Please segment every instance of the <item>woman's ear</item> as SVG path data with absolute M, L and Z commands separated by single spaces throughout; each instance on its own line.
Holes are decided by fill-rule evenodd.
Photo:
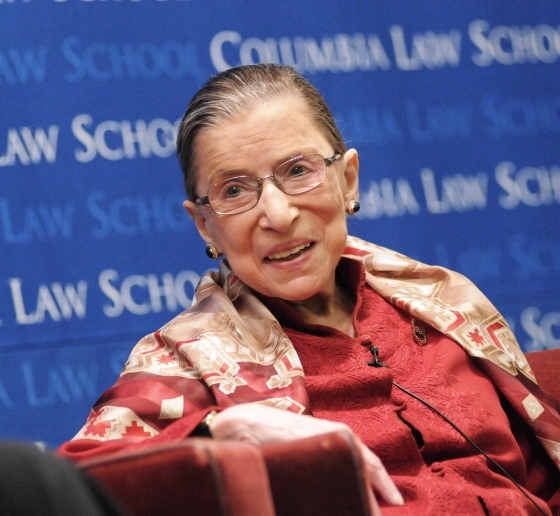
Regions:
M 189 200 L 184 200 L 183 205 L 184 209 L 187 211 L 191 218 L 193 220 L 202 239 L 208 244 L 212 243 L 212 244 L 216 245 L 215 241 L 208 223 L 208 219 L 199 205 Z
M 343 185 L 344 189 L 344 194 L 345 206 L 352 200 L 359 200 L 359 181 L 358 177 L 359 167 L 359 160 L 357 151 L 354 149 L 350 149 L 343 155 L 343 161 L 345 165 L 344 176 L 344 181 Z

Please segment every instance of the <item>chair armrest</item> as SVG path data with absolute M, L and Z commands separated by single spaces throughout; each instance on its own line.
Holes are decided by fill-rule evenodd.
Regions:
M 315 516 L 370 516 L 361 456 L 351 436 L 338 432 L 291 442 L 260 447 L 234 441 L 219 441 L 203 438 L 190 438 L 180 442 L 160 445 L 82 461 L 78 465 L 97 478 L 106 486 L 133 516 L 143 516 L 165 514 L 196 516 L 290 516 L 298 515 Z
M 292 442 L 263 446 L 262 450 L 269 476 L 277 516 L 305 515 L 310 516 L 370 516 L 366 483 L 361 455 L 351 435 L 343 432 L 338 432 Z
M 80 462 L 79 466 L 100 480 L 115 496 L 133 516 L 142 516 L 166 514 L 196 516 L 275 516 L 266 467 L 259 448 L 243 443 L 221 442 L 203 438 L 191 438 L 181 442 L 160 445 Z

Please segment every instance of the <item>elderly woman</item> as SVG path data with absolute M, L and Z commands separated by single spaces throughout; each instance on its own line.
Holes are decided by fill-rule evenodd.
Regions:
M 370 483 L 379 495 L 371 510 L 378 515 L 378 504 L 391 514 L 545 514 L 558 510 L 559 473 L 549 456 L 559 458 L 560 422 L 555 402 L 541 392 L 505 320 L 471 282 L 457 273 L 426 265 L 347 235 L 346 216 L 358 211 L 358 153 L 347 149 L 330 111 L 317 90 L 291 68 L 275 65 L 257 65 L 230 69 L 211 78 L 192 99 L 180 127 L 177 144 L 188 200 L 184 203 L 213 259 L 220 259 L 219 272 L 208 272 L 200 281 L 191 307 L 155 333 L 143 338 L 134 349 L 118 382 L 99 399 L 83 429 L 59 451 L 73 459 L 187 437 L 209 427 L 213 438 L 265 443 L 286 441 L 342 429 L 351 430 L 362 452 Z

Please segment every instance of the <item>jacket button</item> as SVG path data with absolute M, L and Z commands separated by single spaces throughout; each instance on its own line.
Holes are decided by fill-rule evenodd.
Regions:
M 362 335 L 358 337 L 358 339 L 361 345 L 365 346 L 369 346 L 372 344 L 372 340 L 371 336 L 367 335 Z
M 431 466 L 431 472 L 436 475 L 440 476 L 444 476 L 444 465 L 439 462 L 433 462 Z

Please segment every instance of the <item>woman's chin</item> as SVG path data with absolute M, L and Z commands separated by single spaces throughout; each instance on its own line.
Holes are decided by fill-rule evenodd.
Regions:
M 323 278 L 300 277 L 300 278 L 278 282 L 274 281 L 270 281 L 264 286 L 255 290 L 269 297 L 279 298 L 289 302 L 300 302 L 309 299 L 318 294 L 325 289 L 325 282 Z
M 329 287 L 334 287 L 336 265 L 337 261 L 331 260 L 322 252 L 322 247 L 314 243 L 303 252 L 292 258 L 284 259 L 265 259 L 254 268 L 247 267 L 247 262 L 240 262 L 237 274 L 247 285 L 260 294 L 270 297 L 279 298 L 291 302 L 304 301 L 324 291 L 326 293 L 330 291 Z M 236 271 L 235 265 L 232 270 Z

